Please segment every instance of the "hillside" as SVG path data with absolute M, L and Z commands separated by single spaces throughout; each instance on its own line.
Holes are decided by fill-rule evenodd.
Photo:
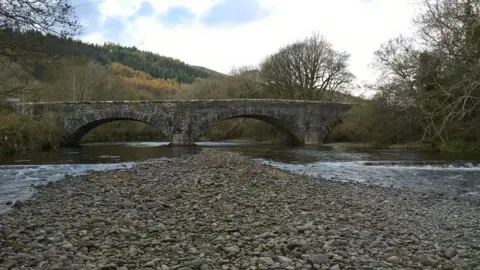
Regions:
M 46 50 L 49 53 L 61 56 L 81 56 L 98 62 L 105 65 L 115 62 L 128 66 L 136 70 L 145 72 L 155 78 L 168 79 L 175 79 L 181 83 L 191 83 L 197 78 L 206 78 L 215 72 L 205 68 L 189 65 L 179 60 L 154 53 L 140 50 L 135 47 L 128 47 L 117 44 L 109 43 L 102 45 L 91 44 L 69 38 L 67 39 L 52 35 L 44 35 L 38 32 L 26 32 L 24 33 L 4 30 L 0 32 L 0 40 L 8 42 L 18 47 L 23 46 L 33 47 L 40 51 Z
M 224 78 L 228 76 L 230 76 L 229 75 L 213 70 L 205 67 L 199 66 L 192 66 L 195 68 L 203 72 L 207 73 L 208 77 L 213 78 Z
M 81 74 L 88 73 L 92 70 L 102 70 L 93 64 L 88 68 L 79 68 L 89 62 L 98 63 L 108 69 L 108 73 L 119 77 L 123 85 L 130 89 L 123 94 L 117 93 L 116 98 L 137 99 L 203 98 L 265 98 L 270 96 L 262 88 L 261 84 L 256 86 L 260 79 L 259 70 L 239 69 L 228 75 L 203 67 L 186 64 L 180 60 L 150 52 L 140 50 L 135 47 L 128 47 L 117 44 L 109 43 L 102 45 L 91 44 L 69 38 L 63 38 L 53 35 L 45 35 L 39 32 L 20 32 L 5 30 L 0 32 L 0 40 L 13 44 L 18 48 L 25 46 L 32 48 L 39 52 L 47 53 L 44 57 L 21 55 L 25 60 L 36 59 L 33 63 L 29 62 L 31 76 L 39 82 L 49 82 L 56 81 L 60 78 L 70 78 L 70 80 L 63 80 L 62 85 L 66 83 L 70 85 L 77 80 Z M 40 59 L 51 59 L 52 55 L 56 55 L 58 61 L 71 67 L 67 68 L 64 66 L 55 70 L 49 61 L 36 61 Z M 358 102 L 358 98 L 342 93 L 336 93 L 335 101 L 352 102 Z M 72 69 L 72 65 L 79 69 L 76 75 L 68 71 Z M 92 76 L 83 76 L 85 81 L 92 81 Z M 64 95 L 56 95 L 55 99 L 69 97 Z M 90 94 L 80 99 L 89 99 L 94 97 Z M 208 80 L 207 85 L 201 82 L 197 79 Z M 8 74 L 4 74 L 3 78 L 8 79 Z M 87 88 L 93 88 L 89 84 Z M 106 95 L 113 99 L 112 95 Z M 12 69 L 4 66 L 7 70 Z M 107 97 L 102 95 L 102 99 Z M 203 90 L 198 89 L 207 87 Z

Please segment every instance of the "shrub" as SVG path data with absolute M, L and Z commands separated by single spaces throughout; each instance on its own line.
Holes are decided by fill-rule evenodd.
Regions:
M 12 154 L 16 152 L 31 150 L 47 150 L 60 144 L 62 137 L 62 131 L 59 127 L 57 119 L 57 116 L 52 113 L 45 113 L 43 117 L 39 119 L 34 119 L 33 117 L 7 111 L 3 111 L 0 115 L 0 154 Z
M 381 145 L 398 144 L 417 141 L 421 139 L 422 131 L 420 114 L 413 108 L 409 108 L 402 110 L 388 103 L 381 99 L 374 99 L 355 106 L 346 113 L 344 121 L 334 129 L 332 133 L 329 137 L 329 141 L 348 141 L 373 143 L 377 145 Z

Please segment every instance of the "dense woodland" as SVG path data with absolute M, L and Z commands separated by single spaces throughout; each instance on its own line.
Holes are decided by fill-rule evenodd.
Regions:
M 191 66 L 179 60 L 144 51 L 139 50 L 135 47 L 125 47 L 118 44 L 108 43 L 101 45 L 90 44 L 77 40 L 52 34 L 44 34 L 39 31 L 24 31 L 9 29 L 3 29 L 0 33 L 0 38 L 2 42 L 11 44 L 20 48 L 30 46 L 36 50 L 48 54 L 64 55 L 82 57 L 102 65 L 107 65 L 111 63 L 119 63 L 130 67 L 139 71 L 143 71 L 153 77 L 165 79 L 175 79 L 181 83 L 191 83 L 197 78 L 205 78 L 209 75 L 207 71 Z M 42 79 L 43 64 L 41 60 L 33 65 L 34 70 L 33 75 L 38 79 Z
M 376 95 L 366 100 L 350 95 L 355 77 L 349 70 L 349 53 L 335 50 L 329 42 L 318 33 L 286 45 L 265 58 L 258 66 L 237 68 L 224 75 L 202 67 L 192 66 L 175 59 L 116 44 L 92 45 L 73 39 L 81 31 L 68 0 L 41 0 L 43 9 L 30 10 L 29 0 L 12 0 L 0 7 L 0 101 L 18 97 L 20 102 L 33 101 L 145 100 L 168 99 L 266 98 L 337 101 L 358 103 L 346 116 L 343 123 L 334 130 L 327 141 L 350 141 L 371 143 L 381 147 L 392 145 L 406 145 L 431 150 L 480 152 L 480 85 L 479 61 L 480 55 L 480 1 L 456 1 L 450 0 L 422 1 L 417 8 L 422 11 L 414 22 L 416 29 L 415 35 L 397 37 L 382 45 L 376 52 L 373 61 L 382 75 L 374 85 L 363 86 L 376 91 Z M 47 149 L 61 142 L 62 132 L 55 123 L 56 115 L 48 114 L 42 119 L 35 119 L 4 104 L 0 110 L 0 153 L 39 149 Z M 270 125 L 251 119 L 233 119 L 220 122 L 204 132 L 207 139 L 216 140 L 246 138 L 263 141 L 281 141 L 285 136 Z M 162 140 L 164 135 L 144 124 L 124 121 L 108 123 L 97 128 L 84 137 L 83 141 Z M 40 21 L 30 21 L 21 16 L 35 11 Z M 10 2 L 19 4 L 9 7 Z

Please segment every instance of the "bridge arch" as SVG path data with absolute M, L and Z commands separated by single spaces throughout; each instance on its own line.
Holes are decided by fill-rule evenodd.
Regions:
M 234 109 L 232 110 L 227 110 L 213 114 L 209 114 L 203 117 L 198 126 L 198 130 L 192 132 L 193 138 L 194 141 L 203 135 L 207 128 L 219 122 L 226 120 L 240 118 L 246 118 L 259 120 L 271 125 L 281 131 L 286 132 L 289 136 L 289 142 L 292 144 L 302 144 L 305 130 L 297 125 L 298 119 L 291 115 L 287 115 L 280 112 L 270 112 L 270 113 L 260 110 L 251 110 L 247 111 L 240 109 Z
M 66 133 L 64 139 L 64 144 L 69 145 L 73 145 L 78 144 L 81 139 L 93 129 L 107 123 L 117 121 L 135 121 L 147 124 L 160 130 L 163 135 L 168 136 L 171 131 L 166 125 L 161 125 L 164 123 L 158 123 L 158 117 L 154 118 L 153 117 L 133 112 L 120 112 L 96 114 L 92 113 L 75 119 L 64 119 L 64 125 L 66 128 Z

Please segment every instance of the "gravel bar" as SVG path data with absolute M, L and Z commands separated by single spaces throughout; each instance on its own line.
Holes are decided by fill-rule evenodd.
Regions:
M 284 172 L 266 165 L 258 164 L 239 154 L 205 149 L 200 154 L 178 159 L 161 159 L 139 164 L 132 169 L 102 172 L 70 178 L 40 187 L 30 200 L 15 203 L 13 210 L 1 216 L 0 227 L 0 269 L 176 269 L 180 270 L 211 269 L 480 269 L 480 206 L 478 202 L 467 201 L 410 191 L 356 183 L 347 183 L 314 179 Z

